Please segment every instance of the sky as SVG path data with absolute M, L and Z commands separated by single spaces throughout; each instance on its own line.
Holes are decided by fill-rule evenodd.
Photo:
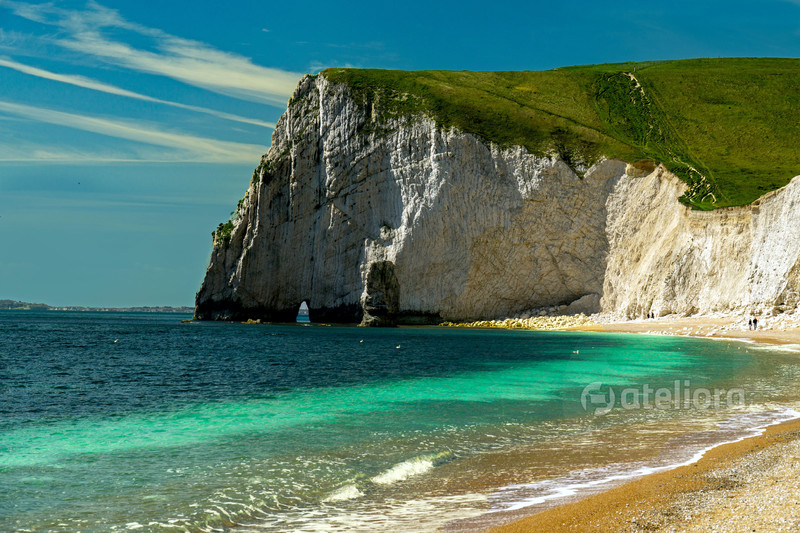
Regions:
M 0 0 L 0 298 L 68 306 L 192 306 L 211 254 L 211 232 L 229 216 L 244 193 L 261 155 L 269 149 L 271 133 L 300 77 L 330 67 L 471 70 L 543 70 L 569 65 L 707 57 L 800 57 L 800 0 L 708 1 L 662 0 L 510 2 L 411 0 L 402 3 L 252 0 L 224 2 L 172 0 L 158 3 L 135 1 L 53 1 L 45 3 Z

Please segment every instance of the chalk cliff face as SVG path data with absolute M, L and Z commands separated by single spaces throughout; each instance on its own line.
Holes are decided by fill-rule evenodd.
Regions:
M 729 208 L 708 212 L 690 210 L 674 201 L 686 188 L 676 177 L 660 169 L 644 178 L 620 180 L 608 200 L 608 226 L 609 253 L 603 292 L 603 308 L 633 317 L 652 312 L 662 315 L 672 313 L 687 314 L 756 311 L 760 313 L 795 311 L 800 300 L 800 179 L 796 178 L 785 187 L 766 195 L 750 206 Z
M 211 262 L 196 301 L 197 319 L 255 319 L 292 320 L 301 301 L 308 300 L 312 320 L 361 321 L 364 307 L 390 314 L 389 322 L 481 319 L 513 315 L 532 308 L 580 302 L 570 309 L 617 311 L 633 316 L 651 311 L 687 313 L 797 305 L 800 286 L 800 242 L 795 231 L 800 213 L 800 183 L 793 183 L 746 208 L 734 208 L 705 213 L 691 211 L 677 202 L 684 185 L 661 167 L 637 168 L 617 160 L 602 160 L 579 176 L 557 157 L 537 157 L 520 148 L 503 149 L 456 130 L 443 131 L 425 117 L 379 119 L 371 106 L 353 101 L 348 88 L 319 76 L 303 78 L 274 132 L 270 151 L 265 155 L 237 212 L 229 235 L 217 231 Z

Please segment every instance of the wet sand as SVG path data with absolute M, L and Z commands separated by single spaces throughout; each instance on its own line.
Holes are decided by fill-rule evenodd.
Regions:
M 581 500 L 555 507 L 490 530 L 497 533 L 527 532 L 594 531 L 636 532 L 649 531 L 800 531 L 800 419 L 767 428 L 763 435 L 719 446 L 707 452 L 698 462 L 661 473 L 653 474 Z M 800 319 L 785 317 L 759 319 L 759 330 L 748 329 L 747 318 L 703 317 L 670 317 L 629 321 L 609 321 L 593 316 L 599 324 L 568 329 L 574 330 L 693 336 L 707 338 L 724 338 L 771 344 L 800 344 Z
M 491 530 L 496 533 L 611 531 L 620 532 L 667 531 L 796 531 L 800 526 L 800 421 L 796 420 L 768 428 L 763 435 L 711 449 L 696 463 L 642 478 L 576 502 L 556 507 Z

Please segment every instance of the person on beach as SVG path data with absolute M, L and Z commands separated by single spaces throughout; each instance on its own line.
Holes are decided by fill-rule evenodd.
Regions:
M 752 330 L 753 328 L 753 322 L 752 318 L 749 318 L 748 321 L 748 330 Z
M 757 330 L 757 324 L 758 322 L 757 317 L 753 317 L 753 321 L 752 319 L 753 325 L 753 330 Z

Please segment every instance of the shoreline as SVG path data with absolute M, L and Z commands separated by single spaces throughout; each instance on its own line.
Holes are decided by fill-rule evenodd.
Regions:
M 579 326 L 569 330 L 576 331 L 588 331 L 680 336 L 721 340 L 732 340 L 746 342 L 779 345 L 796 344 L 800 345 L 800 318 L 793 316 L 781 316 L 760 321 L 758 330 L 748 329 L 744 318 L 704 316 L 692 317 L 668 317 L 652 319 L 642 319 L 623 321 L 603 320 L 602 316 L 596 319 L 596 326 L 586 328 Z
M 715 340 L 727 340 L 778 345 L 797 344 L 800 348 L 800 315 L 781 315 L 759 319 L 758 330 L 748 329 L 746 317 L 725 315 L 721 316 L 695 316 L 687 317 L 672 315 L 650 319 L 640 319 L 622 320 L 606 315 L 578 315 L 535 316 L 528 318 L 510 318 L 459 323 L 447 322 L 438 324 L 443 327 L 493 329 L 513 329 L 539 331 L 576 331 L 622 333 L 632 333 L 703 338 Z
M 800 418 L 765 427 L 761 434 L 716 446 L 707 451 L 695 462 L 638 478 L 608 490 L 556 506 L 488 530 L 493 533 L 604 531 L 684 531 L 739 530 L 775 531 L 787 527 L 794 531 L 800 523 L 800 479 L 796 475 L 800 460 Z
M 757 435 L 718 445 L 704 452 L 696 461 L 661 472 L 648 474 L 614 487 L 523 516 L 507 524 L 487 529 L 493 533 L 604 531 L 663 531 L 760 530 L 800 529 L 800 478 L 794 479 L 800 466 L 800 418 L 767 426 Z M 595 324 L 584 324 L 560 330 L 677 336 L 773 345 L 780 350 L 780 346 L 795 345 L 800 353 L 800 318 L 782 316 L 777 323 L 761 322 L 765 327 L 753 330 L 747 328 L 746 319 L 727 317 L 669 317 L 620 321 L 606 320 L 595 315 Z

